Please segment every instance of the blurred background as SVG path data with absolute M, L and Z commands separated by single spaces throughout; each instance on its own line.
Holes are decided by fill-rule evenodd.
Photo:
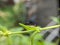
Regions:
M 9 16 L 12 19 L 13 18 L 14 19 L 15 18 L 15 21 L 18 21 L 16 22 L 18 24 L 19 22 L 23 22 L 23 23 L 29 23 L 29 22 L 34 23 L 38 25 L 43 27 L 49 24 L 48 23 L 50 23 L 51 21 L 50 17 L 52 17 L 52 16 L 58 16 L 58 9 L 59 7 L 58 7 L 58 1 L 57 0 L 23 0 L 21 1 L 21 0 L 0 0 L 0 12 L 1 14 L 0 15 L 1 18 L 3 18 L 6 17 L 7 20 Z M 19 5 L 20 4 L 20 2 L 22 2 L 21 4 L 23 5 Z M 11 17 L 11 16 L 13 16 Z M 20 18 L 22 18 L 20 19 Z M 23 18 L 25 18 L 23 19 Z M 11 20 L 11 21 L 13 21 Z M 25 20 L 23 21 L 23 20 Z M 5 19 L 4 19 L 5 20 Z M 21 19 L 22 19 L 22 20 Z M 7 21 L 8 22 L 8 21 Z M 4 22 L 5 23 L 5 22 Z
M 58 1 L 59 2 L 58 0 L 0 0 L 0 24 L 3 26 L 7 27 L 8 29 L 12 28 L 19 27 L 19 23 L 22 23 L 28 25 L 37 25 L 43 27 L 50 26 L 58 24 L 57 23 L 51 19 L 52 16 L 56 21 L 56 19 L 57 18 L 59 18 L 59 9 L 58 11 L 59 7 Z M 56 41 L 56 45 L 58 45 L 59 39 L 58 41 L 59 37 L 59 28 L 55 29 L 51 29 L 50 31 L 42 31 L 41 33 L 43 36 L 45 41 L 51 42 L 55 43 Z M 56 17 L 56 18 L 55 18 L 53 17 Z M 1 43 L 0 45 L 2 45 Z M 48 45 L 47 43 L 46 45 Z

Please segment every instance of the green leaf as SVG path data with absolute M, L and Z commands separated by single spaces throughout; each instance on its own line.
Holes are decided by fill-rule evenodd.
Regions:
M 16 28 L 11 28 L 10 31 L 15 32 L 25 30 L 21 27 L 14 27 Z
M 41 28 L 37 26 L 25 25 L 21 23 L 18 24 L 20 25 L 27 30 L 34 30 L 39 32 Z
M 6 32 L 8 29 L 4 26 L 0 25 L 0 29 L 1 31 Z
M 51 19 L 57 23 L 60 24 L 60 18 L 58 17 L 52 17 Z

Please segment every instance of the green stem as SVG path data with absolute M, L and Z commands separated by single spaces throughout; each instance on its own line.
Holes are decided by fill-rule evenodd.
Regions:
M 34 45 L 34 39 L 35 35 L 39 32 L 35 31 L 31 36 L 30 39 L 31 43 L 30 41 L 30 45 Z
M 19 44 L 17 45 L 22 45 L 22 40 L 24 36 L 21 34 L 18 35 L 20 40 L 19 39 Z
M 34 45 L 34 39 L 35 35 L 39 32 L 37 30 L 31 35 L 30 40 L 31 38 L 31 44 L 29 45 Z M 43 30 L 51 29 L 55 28 L 60 27 L 60 25 L 54 25 L 56 26 L 45 27 L 46 28 L 41 28 L 40 31 Z
M 56 28 L 60 27 L 60 25 L 53 25 L 55 26 L 44 27 L 45 28 L 40 28 L 40 32 L 42 30 L 46 30 Z M 12 34 L 19 34 L 26 33 L 33 32 L 35 30 L 30 30 L 28 31 L 24 31 L 16 32 L 12 32 Z
M 17 34 L 27 33 L 32 32 L 37 30 L 28 30 L 30 31 L 25 31 L 15 32 L 11 32 L 9 31 L 6 33 L 2 31 L 0 31 L 1 36 L 2 35 L 6 35 Z M 40 31 L 45 30 L 51 29 L 55 28 L 60 27 L 60 25 L 53 25 L 55 26 L 44 27 L 45 28 L 40 28 Z
M 31 43 L 29 44 L 34 45 L 34 39 L 35 35 L 39 32 L 36 30 L 28 30 L 30 31 L 26 31 L 14 32 L 10 32 L 8 31 L 7 33 L 2 31 L 0 31 L 0 35 L 4 35 L 4 36 L 8 35 L 7 38 L 8 45 L 11 45 L 11 41 L 10 36 L 12 34 L 18 34 L 27 33 L 35 31 L 31 36 L 30 39 L 31 39 Z M 60 25 L 53 25 L 55 26 L 51 26 L 42 28 L 41 27 L 39 31 L 51 29 L 55 28 L 60 27 Z
M 12 45 L 11 39 L 10 36 L 11 35 L 7 36 L 7 45 Z
M 60 25 L 54 25 L 56 26 L 52 26 L 41 28 L 41 30 L 46 30 L 56 28 L 60 27 Z
M 25 31 L 15 32 L 10 33 L 12 34 L 17 34 L 28 33 L 33 31 L 34 30 L 30 30 L 29 31 Z

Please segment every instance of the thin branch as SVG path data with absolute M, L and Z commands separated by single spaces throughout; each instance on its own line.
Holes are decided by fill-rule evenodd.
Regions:
M 52 29 L 60 27 L 60 25 L 56 25 L 52 26 L 41 28 L 41 30 L 45 30 Z

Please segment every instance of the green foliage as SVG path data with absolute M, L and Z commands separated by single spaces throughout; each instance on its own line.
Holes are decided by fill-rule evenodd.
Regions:
M 12 6 L 7 6 L 3 8 L 0 8 L 0 24 L 2 24 L 4 26 L 9 27 L 7 28 L 15 27 L 15 24 L 16 26 L 19 22 L 24 23 L 26 18 L 26 9 L 24 3 L 18 3 L 20 4 L 16 4 Z M 16 25 L 16 23 L 17 23 L 17 24 Z
M 0 45 L 49 45 L 47 44 L 52 45 L 57 45 L 57 44 L 50 42 L 44 41 L 42 34 L 40 34 L 41 31 L 49 29 L 56 28 L 60 27 L 60 25 L 56 25 L 48 27 L 40 28 L 42 27 L 37 26 L 25 25 L 21 23 L 24 23 L 26 18 L 26 17 L 25 13 L 26 15 L 26 9 L 24 3 L 18 3 L 20 4 L 16 4 L 13 6 L 7 6 L 3 8 L 0 8 Z M 21 22 L 23 22 L 18 24 L 20 25 L 21 26 L 23 27 L 17 27 L 15 25 L 18 21 Z M 58 23 L 60 22 L 60 19 L 54 18 L 53 20 Z M 29 33 L 29 36 L 24 34 Z M 25 30 L 25 31 L 22 30 L 26 29 Z M 31 34 L 30 35 L 30 33 L 31 33 Z
M 57 28 L 57 27 L 60 27 L 60 25 L 50 26 L 50 28 L 47 27 L 41 28 L 41 27 L 38 29 L 38 28 L 36 28 L 36 26 L 33 26 L 34 27 L 28 26 L 20 23 L 20 24 L 22 27 L 19 28 L 12 28 L 12 29 L 8 29 L 6 27 L 3 26 L 2 25 L 0 26 L 0 45 L 48 45 L 49 44 L 49 45 L 56 45 L 53 43 L 52 42 L 46 42 L 46 41 L 44 41 L 42 34 L 40 34 L 41 31 L 45 30 L 45 29 Z M 33 30 L 32 33 L 30 34 L 30 36 L 24 35 L 24 33 L 27 33 L 27 32 L 29 33 L 29 32 L 31 32 L 30 29 Z M 25 30 L 23 28 L 25 28 L 26 29 L 26 31 L 22 31 L 22 30 Z M 22 27 L 24 27 L 22 28 Z M 27 27 L 29 27 L 27 28 Z M 33 28 L 33 29 L 32 28 Z M 38 29 L 38 30 L 37 30 Z M 39 31 L 38 31 L 39 30 Z
M 60 17 L 52 17 L 53 21 L 54 21 L 59 24 L 60 24 Z
M 19 23 L 19 24 L 27 30 L 35 30 L 39 31 L 40 29 L 40 27 L 36 26 L 34 26 L 30 25 L 32 26 L 26 25 Z
M 0 26 L 0 30 L 4 32 L 7 31 L 7 28 L 1 25 Z

